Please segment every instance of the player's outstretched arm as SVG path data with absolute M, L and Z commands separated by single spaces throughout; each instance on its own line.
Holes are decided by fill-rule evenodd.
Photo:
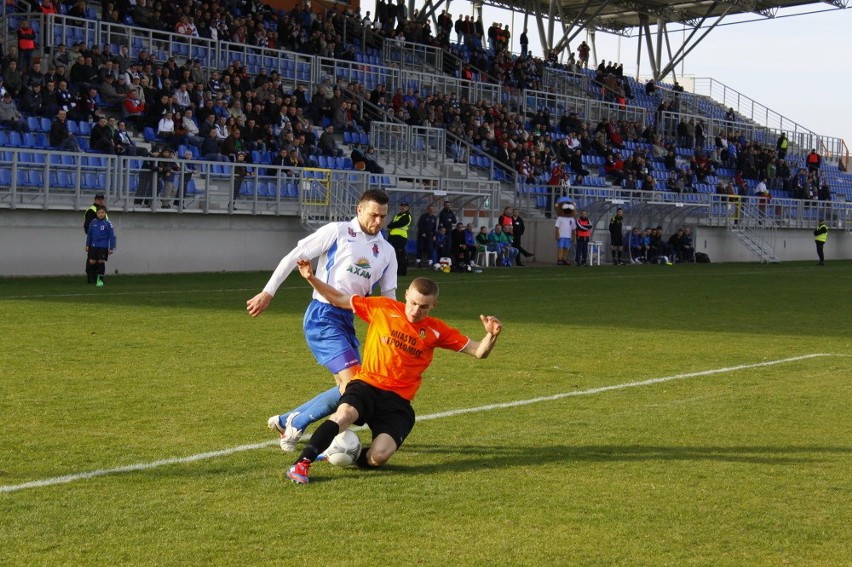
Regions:
M 502 331 L 502 325 L 496 317 L 491 316 L 479 315 L 486 331 L 485 337 L 479 341 L 475 341 L 471 340 L 462 351 L 463 352 L 479 359 L 486 359 L 495 346 L 497 338 Z
M 267 309 L 272 299 L 272 295 L 264 291 L 263 291 L 258 294 L 246 302 L 248 313 L 253 317 L 257 317 Z
M 352 310 L 351 303 L 351 296 L 341 292 L 333 287 L 320 280 L 314 275 L 310 260 L 303 258 L 297 259 L 297 266 L 301 275 L 305 278 L 312 287 L 330 303 L 337 307 Z

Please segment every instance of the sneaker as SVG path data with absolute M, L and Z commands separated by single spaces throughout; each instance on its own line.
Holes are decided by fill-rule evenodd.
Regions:
M 305 458 L 303 458 L 289 468 L 287 475 L 292 482 L 302 484 L 309 484 L 309 479 L 308 474 L 312 462 Z
M 296 444 L 303 435 L 304 430 L 299 430 L 292 427 L 292 420 L 297 416 L 299 412 L 290 413 L 283 428 L 280 424 L 279 416 L 273 416 L 268 419 L 268 427 L 279 434 L 280 438 L 280 446 L 283 452 L 292 452 L 296 450 Z

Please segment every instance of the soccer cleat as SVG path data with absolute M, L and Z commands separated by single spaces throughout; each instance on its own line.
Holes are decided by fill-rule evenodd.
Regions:
M 104 282 L 102 276 L 98 274 L 96 282 L 96 287 L 102 287 L 104 286 Z
M 292 426 L 292 422 L 299 412 L 293 412 L 288 417 L 285 423 L 285 432 L 281 437 L 280 444 L 282 451 L 291 452 L 296 450 L 296 444 L 301 438 L 304 433 L 304 430 L 297 429 Z
M 287 475 L 292 482 L 302 484 L 309 484 L 309 479 L 308 474 L 312 462 L 305 458 L 303 458 L 289 468 Z
M 298 430 L 292 427 L 292 420 L 297 416 L 299 412 L 294 412 L 289 414 L 284 427 L 280 426 L 280 422 L 278 414 L 269 418 L 267 424 L 270 429 L 278 433 L 280 437 L 279 443 L 283 452 L 293 452 L 296 448 L 296 444 L 303 434 L 304 430 Z

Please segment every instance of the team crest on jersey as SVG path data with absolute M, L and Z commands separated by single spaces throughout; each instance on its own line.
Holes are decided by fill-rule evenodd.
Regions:
M 419 334 L 419 335 L 421 339 L 425 339 L 426 335 L 426 330 L 424 329 L 420 329 Z
M 372 252 L 375 258 L 379 256 L 379 246 L 376 244 L 374 244 L 372 248 Z
M 347 227 L 349 236 L 352 238 L 354 238 L 356 237 L 356 233 L 351 227 Z
M 366 258 L 361 257 L 354 262 L 347 270 L 350 273 L 369 279 L 372 277 L 370 272 L 371 266 L 369 262 Z

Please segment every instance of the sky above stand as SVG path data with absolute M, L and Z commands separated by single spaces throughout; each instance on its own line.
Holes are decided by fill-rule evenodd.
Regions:
M 721 26 L 713 30 L 689 54 L 684 64 L 677 67 L 677 75 L 712 78 L 808 129 L 822 135 L 842 138 L 852 147 L 852 113 L 847 108 L 847 99 L 852 90 L 852 69 L 848 60 L 852 54 L 852 9 L 846 9 Z M 598 60 L 622 62 L 627 74 L 647 78 L 651 73 L 643 47 L 641 68 L 636 72 L 637 38 L 622 38 L 598 32 L 596 38 Z M 486 29 L 492 22 L 509 23 L 514 52 L 520 53 L 519 37 L 523 30 L 524 14 L 516 12 L 485 6 L 483 10 L 483 22 Z M 528 23 L 530 48 L 537 57 L 543 53 L 534 17 L 530 16 Z M 472 14 L 472 8 L 468 0 L 454 0 L 449 9 L 454 19 L 460 14 Z M 669 33 L 673 53 L 678 50 L 684 36 L 680 31 Z M 571 44 L 573 50 L 587 37 L 583 31 Z M 817 4 L 808 10 L 824 9 L 826 5 Z M 782 16 L 795 12 L 783 11 L 777 15 Z

